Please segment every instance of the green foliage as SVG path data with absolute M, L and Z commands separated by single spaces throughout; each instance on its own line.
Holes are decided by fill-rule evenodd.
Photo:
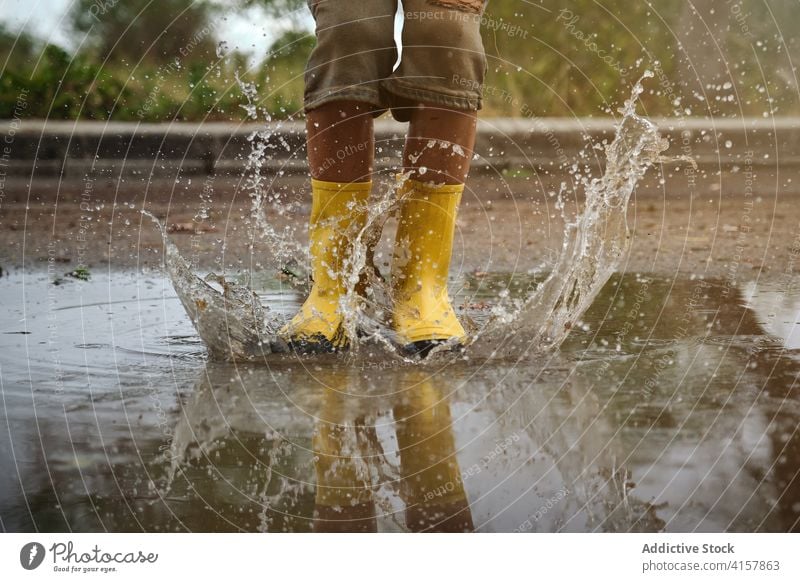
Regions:
M 284 117 L 289 113 L 300 111 L 302 107 L 304 83 L 303 74 L 304 68 L 315 42 L 314 37 L 305 31 L 291 30 L 285 33 L 273 43 L 269 50 L 269 55 L 261 68 L 261 76 L 265 79 L 264 88 L 269 91 L 265 96 L 265 107 L 273 117 Z
M 0 50 L 13 56 L 0 76 L 0 118 L 13 118 L 21 113 L 28 117 L 59 119 L 78 119 L 159 122 L 173 120 L 225 120 L 246 118 L 240 105 L 246 102 L 235 79 L 237 75 L 244 81 L 256 83 L 263 98 L 259 105 L 262 111 L 276 117 L 285 117 L 302 109 L 303 67 L 314 42 L 313 36 L 301 31 L 289 31 L 277 39 L 261 66 L 248 71 L 244 57 L 235 53 L 224 59 L 216 58 L 206 61 L 176 59 L 159 62 L 144 62 L 136 66 L 117 61 L 100 62 L 93 52 L 79 52 L 72 56 L 56 45 L 39 46 L 27 36 L 16 37 L 0 28 Z M 20 95 L 24 96 L 25 111 L 19 111 Z
M 72 58 L 62 49 L 53 45 L 48 45 L 43 48 L 35 69 L 29 66 L 6 70 L 0 79 L 0 118 L 10 118 L 18 114 L 19 96 L 24 95 L 26 116 L 44 118 L 67 119 L 83 118 L 106 119 L 118 98 L 124 98 L 128 93 L 121 80 L 106 70 L 93 60 L 81 55 Z
M 216 45 L 213 33 L 216 23 L 212 18 L 212 6 L 205 0 L 104 0 L 76 0 L 70 13 L 72 26 L 75 31 L 86 35 L 89 49 L 100 62 L 161 63 L 172 57 L 180 55 L 185 62 L 208 61 L 214 54 Z
M 483 115 L 523 116 L 583 116 L 613 114 L 645 68 L 656 71 L 658 77 L 648 81 L 641 105 L 649 115 L 728 115 L 799 114 L 794 63 L 800 59 L 800 22 L 789 5 L 749 0 L 721 3 L 714 0 L 639 2 L 624 0 L 490 0 L 481 27 L 489 64 Z M 281 26 L 291 28 L 278 36 L 258 66 L 249 66 L 247 56 L 234 52 L 220 59 L 215 51 L 222 14 L 231 7 L 216 0 L 76 0 L 70 14 L 81 48 L 74 56 L 53 45 L 43 46 L 29 35 L 12 33 L 0 26 L 0 115 L 3 119 L 18 115 L 19 96 L 25 92 L 25 115 L 45 118 L 149 121 L 192 120 L 238 120 L 247 118 L 236 77 L 257 87 L 259 112 L 277 119 L 302 112 L 303 70 L 314 43 L 313 32 L 304 29 L 305 0 L 239 0 L 239 8 L 260 7 L 265 19 L 280 18 Z
M 0 22 L 0 67 L 4 63 L 14 62 L 19 63 L 24 63 L 30 66 L 37 53 L 36 44 L 33 38 L 26 34 L 15 34 L 8 30 L 4 24 Z
M 64 276 L 83 281 L 89 281 L 91 278 L 91 273 L 87 268 L 83 267 L 79 267 L 71 271 L 64 274 L 66 275 Z
M 749 0 L 719 3 L 715 0 L 636 2 L 625 0 L 573 0 L 534 2 L 489 0 L 482 31 L 490 66 L 485 85 L 486 114 L 512 116 L 582 116 L 614 113 L 645 68 L 656 73 L 656 78 L 646 82 L 641 108 L 651 115 L 760 115 L 772 109 L 784 114 L 799 113 L 793 62 L 800 56 L 800 20 L 789 5 Z M 771 105 L 764 97 L 767 90 L 774 100 Z

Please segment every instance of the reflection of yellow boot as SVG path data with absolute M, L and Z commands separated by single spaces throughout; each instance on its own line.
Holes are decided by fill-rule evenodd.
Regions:
M 372 488 L 368 459 L 363 458 L 359 449 L 359 445 L 363 438 L 358 427 L 350 425 L 329 425 L 321 421 L 317 425 L 312 441 L 315 461 L 316 485 L 314 519 L 313 531 L 377 531 L 376 511 Z
M 475 470 L 471 467 L 462 473 L 458 462 L 449 401 L 433 380 L 422 374 L 412 373 L 404 377 L 408 384 L 409 395 L 393 408 L 393 415 L 396 421 L 396 434 L 400 454 L 401 490 L 406 506 L 406 525 L 413 531 L 463 532 L 472 531 L 474 527 L 464 482 Z
M 456 316 L 448 295 L 447 280 L 453 244 L 456 213 L 465 185 L 430 185 L 407 179 L 401 192 L 400 215 L 392 267 L 392 286 L 394 298 L 393 325 L 400 343 L 415 352 L 425 353 L 439 342 L 455 339 L 461 341 L 465 336 L 465 331 Z
M 345 372 L 320 370 L 319 378 L 326 384 L 317 397 L 322 406 L 318 410 L 312 442 L 316 479 L 316 485 L 313 530 L 320 532 L 377 532 L 376 509 L 373 493 L 371 457 L 367 447 L 370 437 L 376 439 L 373 426 L 362 418 L 354 417 L 350 408 L 353 395 L 348 395 L 348 390 L 355 385 L 352 376 Z
M 323 351 L 330 351 L 346 347 L 349 341 L 344 332 L 340 301 L 346 293 L 344 266 L 352 251 L 352 240 L 366 222 L 367 210 L 366 206 L 371 187 L 371 182 L 343 184 L 312 179 L 312 208 L 310 217 L 309 236 L 313 284 L 310 294 L 295 317 L 278 332 L 284 339 L 299 348 Z

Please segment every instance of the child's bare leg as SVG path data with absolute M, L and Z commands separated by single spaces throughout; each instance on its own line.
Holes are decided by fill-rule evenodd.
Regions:
M 450 184 L 463 184 L 468 174 L 474 146 L 477 122 L 477 112 L 471 111 L 449 109 L 431 105 L 419 105 L 412 113 L 404 153 L 404 165 L 406 170 L 412 170 L 411 178 L 426 182 Z
M 324 104 L 307 112 L 307 144 L 309 164 L 312 177 L 318 180 L 330 182 L 366 182 L 371 179 L 374 157 L 374 145 L 372 109 L 368 104 L 351 101 L 337 101 Z

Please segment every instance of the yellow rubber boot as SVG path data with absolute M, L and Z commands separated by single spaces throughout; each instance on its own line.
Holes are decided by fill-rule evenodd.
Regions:
M 400 344 L 423 355 L 434 345 L 449 340 L 463 341 L 466 334 L 456 316 L 448 295 L 447 286 L 449 266 L 452 252 L 456 214 L 465 185 L 429 185 L 410 179 L 405 181 L 401 192 L 400 215 L 392 266 L 392 288 L 394 299 L 393 326 Z
M 337 183 L 312 179 L 312 206 L 309 225 L 309 247 L 313 284 L 310 294 L 294 318 L 278 332 L 284 339 L 296 347 L 318 351 L 331 351 L 347 347 L 349 340 L 344 333 L 340 300 L 346 293 L 344 265 L 352 250 L 352 240 L 365 225 L 367 214 L 367 203 L 373 182 Z

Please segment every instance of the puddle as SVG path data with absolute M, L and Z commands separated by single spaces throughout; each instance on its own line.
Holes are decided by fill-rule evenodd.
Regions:
M 721 281 L 628 274 L 612 276 L 560 347 L 546 354 L 496 360 L 443 361 L 424 367 L 366 352 L 353 361 L 344 354 L 307 358 L 276 354 L 260 365 L 212 361 L 168 280 L 160 276 L 113 271 L 54 287 L 45 272 L 11 274 L 0 279 L 0 380 L 4 425 L 0 439 L 0 522 L 5 531 L 327 531 L 477 530 L 482 531 L 788 531 L 800 528 L 800 396 L 798 392 L 800 297 L 793 288 L 746 283 L 732 289 Z M 469 315 L 478 317 L 508 289 L 524 298 L 542 280 L 491 272 L 453 285 L 467 294 L 480 284 L 480 303 L 470 294 Z M 292 314 L 302 297 L 261 279 L 258 298 L 280 316 Z
M 633 87 L 611 142 L 593 146 L 606 152 L 605 172 L 596 178 L 571 170 L 587 203 L 568 229 L 551 271 L 534 277 L 497 273 L 472 274 L 453 282 L 453 303 L 471 330 L 468 344 L 457 355 L 437 349 L 423 364 L 402 356 L 377 313 L 385 313 L 387 291 L 376 278 L 366 310 L 353 294 L 368 260 L 372 231 L 381 229 L 396 203 L 394 180 L 370 206 L 367 220 L 344 267 L 348 291 L 342 305 L 351 351 L 304 358 L 281 348 L 277 330 L 298 308 L 303 296 L 262 273 L 308 270 L 298 259 L 305 252 L 289 233 L 275 230 L 264 214 L 265 191 L 260 169 L 268 154 L 254 137 L 245 175 L 252 208 L 245 224 L 249 238 L 271 249 L 246 280 L 201 279 L 163 230 L 167 277 L 114 271 L 53 285 L 47 273 L 17 273 L 0 279 L 4 310 L 0 324 L 0 387 L 7 429 L 0 441 L 0 526 L 9 531 L 786 531 L 800 528 L 798 366 L 800 296 L 789 280 L 773 286 L 679 277 L 664 279 L 641 273 L 615 274 L 631 245 L 626 209 L 638 182 L 650 167 L 678 159 L 661 156 L 668 146 L 653 123 L 634 113 L 646 74 Z M 212 201 L 209 193 L 194 218 L 205 220 Z M 555 209 L 563 214 L 563 192 L 553 193 Z

